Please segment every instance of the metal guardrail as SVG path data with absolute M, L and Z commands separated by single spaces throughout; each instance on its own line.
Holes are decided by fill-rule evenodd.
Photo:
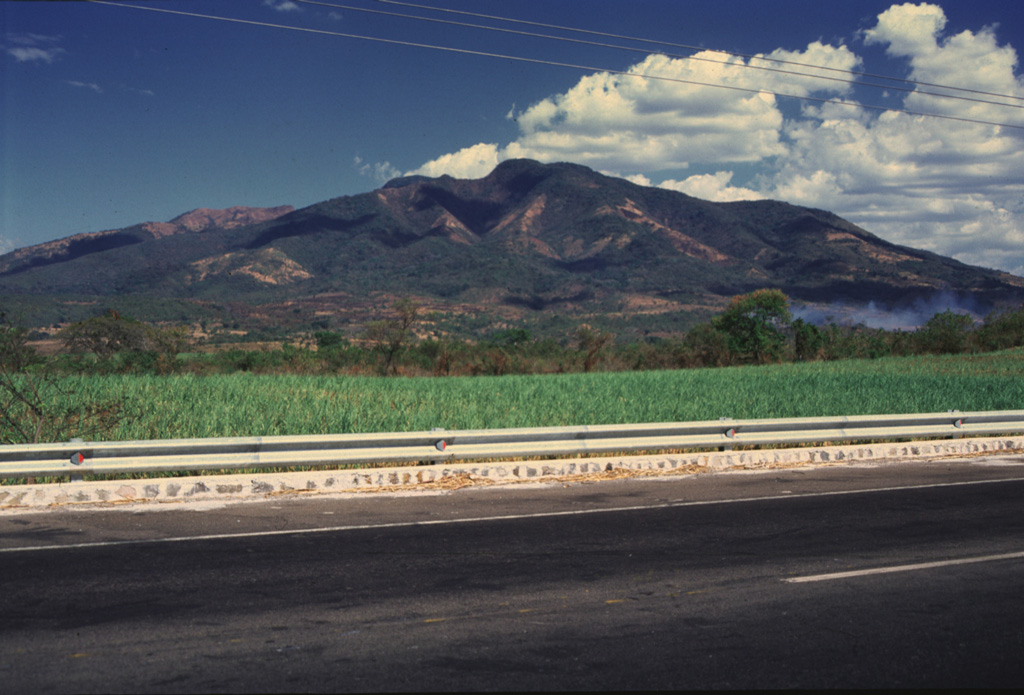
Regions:
M 896 440 L 994 435 L 1024 432 L 1024 410 L 996 411 L 746 420 L 721 419 L 715 421 L 480 430 L 444 430 L 398 433 L 250 437 L 112 442 L 78 442 L 0 446 L 0 478 L 71 475 L 73 480 L 89 474 L 249 469 L 350 464 L 389 464 L 474 459 L 510 459 L 541 456 L 601 454 L 665 450 L 729 449 L 735 446 L 791 445 L 871 440 Z

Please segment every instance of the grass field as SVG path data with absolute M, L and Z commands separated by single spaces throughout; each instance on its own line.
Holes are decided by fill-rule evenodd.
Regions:
M 1024 408 L 1024 348 L 989 354 L 805 363 L 733 368 L 531 376 L 400 378 L 338 377 L 239 374 L 206 376 L 68 376 L 63 385 L 80 402 L 124 397 L 127 417 L 104 438 L 116 440 L 426 430 L 437 427 L 459 429 L 707 420 L 723 417 L 750 418 L 1019 409 Z

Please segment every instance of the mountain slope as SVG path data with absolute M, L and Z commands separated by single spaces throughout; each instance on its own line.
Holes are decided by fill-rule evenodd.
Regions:
M 193 234 L 212 229 L 229 229 L 273 219 L 294 210 L 293 206 L 280 206 L 272 208 L 234 207 L 224 210 L 196 209 L 163 223 L 149 222 L 122 229 L 80 234 L 50 242 L 14 251 L 0 257 L 0 276 L 11 276 L 42 266 L 66 263 L 92 254 L 181 234 Z

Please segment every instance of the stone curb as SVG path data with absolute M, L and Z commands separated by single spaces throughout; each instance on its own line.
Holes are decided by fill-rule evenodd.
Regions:
M 985 454 L 1012 453 L 1024 450 L 1024 437 L 1001 437 L 780 449 L 769 449 L 536 461 L 518 461 L 485 463 L 461 462 L 373 469 L 222 475 L 0 486 L 0 512 L 40 511 L 51 508 L 72 508 L 132 503 L 173 503 L 256 500 L 278 495 L 287 495 L 446 489 L 475 484 L 501 484 L 599 476 L 614 473 L 642 475 L 837 464 L 884 460 L 898 461 Z

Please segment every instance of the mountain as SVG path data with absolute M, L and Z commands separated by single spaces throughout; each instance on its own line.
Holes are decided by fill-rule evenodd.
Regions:
M 720 308 L 728 297 L 763 287 L 778 287 L 798 301 L 905 305 L 942 291 L 974 302 L 982 309 L 1024 298 L 1024 279 L 885 241 L 829 212 L 770 201 L 715 203 L 606 176 L 579 165 L 511 159 L 482 179 L 403 177 L 369 193 L 337 198 L 303 208 L 197 210 L 169 221 L 73 237 L 0 255 L 0 295 L 41 325 L 93 314 L 111 305 L 130 305 L 136 318 L 190 320 L 200 315 L 247 329 L 259 324 L 340 329 L 360 324 L 396 297 L 408 296 L 478 328 L 523 323 L 540 327 L 576 322 L 610 322 L 642 332 L 683 326 Z

